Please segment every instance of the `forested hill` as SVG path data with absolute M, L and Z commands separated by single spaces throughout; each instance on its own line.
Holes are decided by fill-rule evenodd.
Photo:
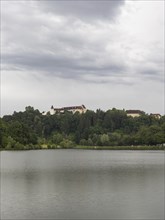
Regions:
M 46 115 L 42 115 L 39 110 L 35 110 L 31 106 L 26 107 L 24 112 L 14 112 L 13 115 L 7 115 L 0 119 L 0 145 L 1 149 L 34 149 L 44 147 L 53 148 L 57 148 L 61 147 L 66 148 L 73 147 L 78 145 L 89 146 L 128 146 L 135 145 L 133 146 L 142 145 L 162 145 L 165 141 L 165 137 L 164 133 L 165 129 L 165 116 L 163 116 L 159 119 L 144 113 L 139 117 L 128 117 L 125 111 L 114 109 L 106 111 L 103 111 L 99 109 L 95 112 L 89 110 L 83 114 L 67 112 L 67 110 L 64 114 Z

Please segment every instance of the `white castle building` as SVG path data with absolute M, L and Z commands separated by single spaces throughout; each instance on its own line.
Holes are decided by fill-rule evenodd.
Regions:
M 73 114 L 77 112 L 79 112 L 81 114 L 86 112 L 87 110 L 85 106 L 84 105 L 78 106 L 63 107 L 61 108 L 54 108 L 53 105 L 52 105 L 50 110 L 47 112 L 42 112 L 42 115 L 46 115 L 48 114 L 53 115 L 59 113 L 64 113 L 66 111 L 72 112 Z

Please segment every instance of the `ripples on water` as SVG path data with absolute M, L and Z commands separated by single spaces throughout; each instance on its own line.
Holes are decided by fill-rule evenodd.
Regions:
M 1 215 L 2 219 L 69 219 L 155 219 L 164 219 L 164 152 L 160 151 L 111 151 L 77 150 L 38 150 L 34 151 L 1 152 Z

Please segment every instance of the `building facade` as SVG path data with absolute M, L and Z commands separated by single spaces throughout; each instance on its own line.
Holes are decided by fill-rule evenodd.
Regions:
M 136 117 L 137 117 L 141 116 L 143 112 L 139 110 L 126 110 L 126 112 L 127 116 Z
M 73 106 L 58 108 L 54 108 L 53 105 L 52 105 L 50 110 L 48 112 L 44 112 L 41 114 L 45 115 L 49 114 L 51 115 L 58 114 L 62 114 L 66 111 L 71 112 L 74 114 L 74 113 L 79 112 L 81 114 L 86 112 L 87 110 L 85 106 L 84 105 L 78 106 Z
M 151 113 L 150 116 L 155 117 L 153 118 L 160 119 L 161 117 L 162 116 L 158 113 Z

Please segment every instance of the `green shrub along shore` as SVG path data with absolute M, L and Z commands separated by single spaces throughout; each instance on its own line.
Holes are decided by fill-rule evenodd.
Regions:
M 128 117 L 125 110 L 119 110 L 114 108 L 106 111 L 103 111 L 99 109 L 95 112 L 90 110 L 83 114 L 77 113 L 73 113 L 66 111 L 62 114 L 58 114 L 50 115 L 51 114 L 44 115 L 38 110 L 28 105 L 23 112 L 15 112 L 11 115 L 6 115 L 0 118 L 0 150 L 22 150 L 45 149 L 80 149 L 111 150 L 165 150 L 165 116 L 161 116 L 161 118 L 157 118 L 144 112 L 140 117 Z
M 60 146 L 49 146 L 51 145 L 39 146 L 32 145 L 30 146 L 20 146 L 8 148 L 1 148 L 0 151 L 6 151 L 6 150 L 10 151 L 27 150 L 41 150 L 58 149 L 68 149 L 91 150 L 163 150 L 163 151 L 165 150 L 165 146 L 161 145 L 145 146 L 84 146 L 78 145 L 73 147 L 73 146 L 68 147 Z

